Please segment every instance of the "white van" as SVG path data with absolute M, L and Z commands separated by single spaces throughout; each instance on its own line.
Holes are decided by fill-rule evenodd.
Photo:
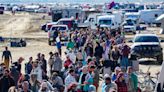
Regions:
M 119 28 L 119 27 L 121 23 L 119 22 L 122 22 L 118 19 L 119 18 L 114 15 L 101 15 L 103 16 L 99 16 L 98 18 L 97 25 L 98 23 L 99 27 L 103 28 L 102 27 L 113 29 L 115 29 Z

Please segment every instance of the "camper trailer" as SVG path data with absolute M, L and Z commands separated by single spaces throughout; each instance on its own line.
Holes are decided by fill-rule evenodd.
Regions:
M 83 9 L 75 8 L 56 8 L 58 9 L 54 8 L 56 9 L 51 9 L 52 19 L 53 22 L 57 22 L 59 19 L 64 18 L 68 18 L 73 17 L 80 22 L 82 20 L 84 20 L 85 13 L 81 10 Z
M 157 24 L 155 25 L 160 26 L 160 22 L 156 21 L 155 19 L 160 16 L 160 15 L 164 13 L 164 10 L 156 9 L 152 9 L 148 10 L 141 10 L 140 13 L 140 21 L 141 19 L 140 23 L 151 24 Z

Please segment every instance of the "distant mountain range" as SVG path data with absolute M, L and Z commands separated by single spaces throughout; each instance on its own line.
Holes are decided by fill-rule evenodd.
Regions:
M 139 1 L 144 2 L 146 2 L 144 3 L 149 2 L 162 2 L 163 1 L 164 3 L 164 0 L 0 0 L 0 3 L 57 3 L 55 2 L 62 3 L 102 3 L 115 1 L 116 2 L 141 2 Z

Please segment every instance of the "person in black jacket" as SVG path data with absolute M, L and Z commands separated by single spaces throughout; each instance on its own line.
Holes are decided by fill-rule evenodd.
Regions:
M 15 84 L 15 83 L 13 79 L 9 74 L 9 70 L 6 69 L 4 72 L 4 74 L 2 78 L 1 76 L 0 83 L 0 92 L 8 92 L 9 88 L 16 85 Z
M 16 66 L 16 70 L 20 73 L 19 74 L 21 73 L 21 69 L 22 65 L 21 64 L 24 60 L 24 58 L 22 57 L 20 57 L 17 62 L 12 63 Z
M 87 55 L 87 56 L 91 56 L 92 58 L 93 54 L 93 45 L 90 43 L 89 42 L 85 48 L 85 51 Z
M 100 61 L 98 60 L 102 58 L 102 54 L 104 53 L 103 47 L 99 44 L 101 43 L 96 42 L 97 45 L 95 49 L 95 54 L 94 54 L 98 61 Z

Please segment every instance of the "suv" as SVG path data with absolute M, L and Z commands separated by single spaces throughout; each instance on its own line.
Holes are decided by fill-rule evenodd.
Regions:
M 142 58 L 153 58 L 157 59 L 158 64 L 159 63 L 162 63 L 163 61 L 163 57 L 162 48 L 160 44 L 159 37 L 158 39 L 157 35 L 153 34 L 137 34 L 134 38 L 133 43 L 134 43 L 131 47 L 131 58 L 132 60 L 136 60 Z

